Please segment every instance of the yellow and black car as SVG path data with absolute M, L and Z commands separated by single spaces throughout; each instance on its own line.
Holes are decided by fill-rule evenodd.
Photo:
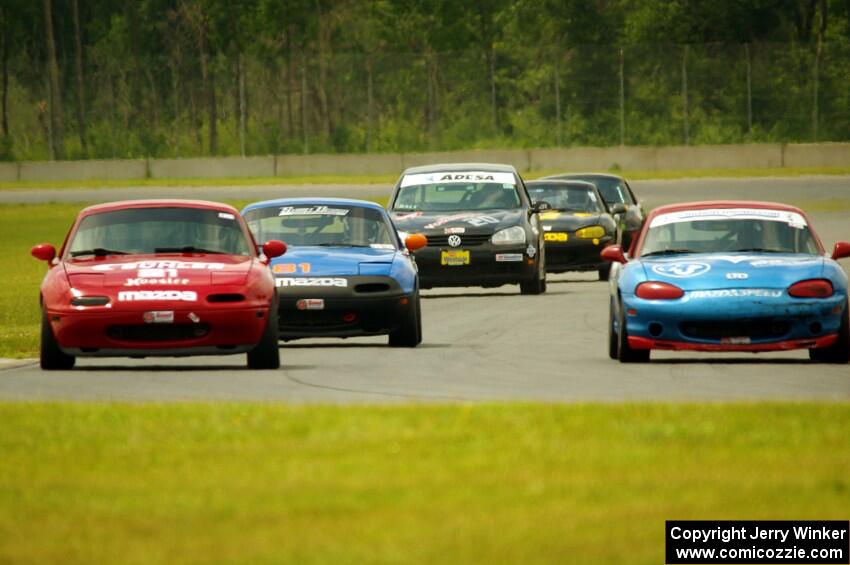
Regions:
M 525 183 L 534 204 L 550 208 L 539 215 L 544 237 L 547 260 L 546 264 L 547 272 L 556 273 L 571 271 L 597 271 L 601 280 L 608 280 L 610 264 L 601 258 L 600 251 L 607 246 L 619 243 L 620 235 L 616 216 L 625 213 L 625 207 L 621 204 L 614 204 L 609 208 L 596 187 L 588 181 L 538 180 Z

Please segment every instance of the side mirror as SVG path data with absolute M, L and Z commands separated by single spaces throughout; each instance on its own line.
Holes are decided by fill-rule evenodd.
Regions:
M 610 208 L 610 213 L 613 215 L 620 215 L 626 213 L 627 209 L 624 203 L 614 203 Z
M 263 254 L 269 259 L 281 256 L 285 254 L 287 250 L 287 247 L 285 243 L 279 240 L 270 240 L 262 245 Z
M 50 244 L 39 244 L 31 248 L 31 255 L 37 259 L 49 262 L 53 260 L 56 256 L 56 249 Z
M 538 201 L 532 205 L 531 210 L 533 213 L 537 213 L 549 210 L 552 208 L 551 204 L 545 201 Z
M 841 258 L 850 257 L 850 243 L 846 242 L 839 242 L 835 244 L 834 249 L 832 255 L 832 260 L 837 260 Z
M 427 244 L 427 239 L 425 235 L 419 234 L 412 234 L 407 236 L 404 242 L 406 247 L 408 251 L 413 252 L 426 246 Z
M 613 263 L 614 262 L 625 264 L 627 260 L 624 254 L 622 247 L 618 245 L 611 245 L 603 249 L 600 254 L 601 258 L 605 260 Z

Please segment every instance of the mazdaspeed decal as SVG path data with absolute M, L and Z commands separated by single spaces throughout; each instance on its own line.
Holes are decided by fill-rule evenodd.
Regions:
M 698 276 L 706 273 L 712 269 L 709 264 L 701 262 L 677 262 L 658 264 L 652 266 L 652 271 L 660 275 L 676 278 L 686 278 Z
M 193 302 L 197 301 L 197 293 L 193 291 L 163 290 L 150 291 L 123 291 L 118 293 L 118 300 L 123 302 L 134 301 L 182 301 Z
M 348 281 L 344 278 L 299 278 L 285 277 L 276 279 L 276 286 L 281 287 L 348 287 Z

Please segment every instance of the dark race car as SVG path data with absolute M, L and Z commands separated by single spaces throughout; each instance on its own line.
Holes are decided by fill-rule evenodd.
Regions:
M 640 201 L 635 196 L 627 181 L 622 177 L 610 174 L 600 173 L 573 173 L 548 176 L 543 179 L 574 180 L 590 182 L 596 186 L 609 208 L 617 204 L 623 204 L 626 209 L 625 213 L 619 216 L 620 227 L 623 239 L 620 243 L 624 249 L 628 250 L 643 226 L 646 214 Z
M 624 213 L 624 204 L 614 204 L 610 210 L 593 184 L 582 181 L 540 180 L 525 183 L 533 203 L 538 204 L 545 202 L 550 208 L 540 214 L 546 249 L 546 268 L 549 273 L 560 273 L 568 271 L 597 271 L 601 280 L 608 280 L 611 264 L 600 257 L 600 251 L 607 246 L 618 242 L 618 225 L 612 214 Z
M 388 204 L 396 227 L 403 234 L 418 233 L 427 236 L 428 246 L 417 251 L 416 256 L 422 288 L 441 286 L 472 286 L 493 287 L 509 284 L 520 284 L 521 294 L 540 294 L 546 291 L 546 274 L 543 235 L 538 216 L 541 208 L 532 204 L 522 179 L 512 166 L 485 164 L 447 164 L 410 168 L 403 173 Z
M 229 205 L 210 202 L 175 200 L 112 202 L 87 208 L 79 214 L 58 256 L 53 245 L 43 244 L 33 247 L 32 255 L 48 263 L 48 271 L 39 289 L 42 309 L 40 362 L 43 369 L 72 369 L 76 357 L 151 356 L 175 356 L 247 353 L 248 367 L 258 369 L 279 367 L 276 292 L 268 261 L 286 251 L 282 241 L 267 241 L 262 256 L 239 213 Z
M 286 340 L 309 337 L 345 337 L 367 335 L 388 335 L 390 347 L 416 347 L 422 340 L 419 288 L 416 265 L 409 251 L 425 245 L 423 236 L 411 235 L 404 242 L 400 241 L 386 210 L 378 204 L 359 200 L 328 198 L 291 198 L 254 203 L 245 208 L 243 214 L 257 240 L 274 239 L 284 240 L 288 247 L 287 255 L 271 262 L 280 298 L 280 338 Z

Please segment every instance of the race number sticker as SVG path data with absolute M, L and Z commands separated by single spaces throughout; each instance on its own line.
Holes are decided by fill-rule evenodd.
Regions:
M 700 262 L 678 262 L 672 263 L 657 264 L 652 266 L 652 271 L 659 275 L 676 278 L 688 278 L 702 275 L 710 271 L 711 267 L 709 264 Z

